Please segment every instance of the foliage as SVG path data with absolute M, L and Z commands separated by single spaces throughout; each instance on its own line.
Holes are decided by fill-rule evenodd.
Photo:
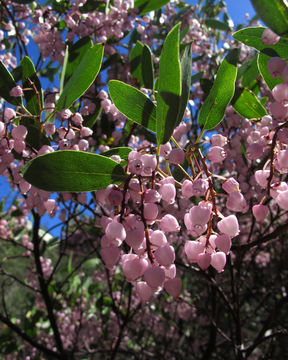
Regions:
M 0 357 L 6 360 L 22 359 L 191 359 L 288 359 L 287 291 L 288 129 L 287 3 L 283 1 L 251 1 L 264 25 L 252 20 L 232 34 L 234 27 L 223 0 L 200 0 L 193 6 L 183 1 L 142 0 L 84 1 L 54 1 L 41 2 L 4 0 L 0 5 L 0 174 L 6 178 L 11 189 L 10 196 L 5 194 L 0 204 Z

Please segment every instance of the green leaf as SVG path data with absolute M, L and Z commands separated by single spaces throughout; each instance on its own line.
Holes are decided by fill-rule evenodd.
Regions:
M 140 41 L 141 37 L 141 36 L 138 32 L 136 28 L 134 28 L 131 33 L 130 36 L 128 44 L 128 48 L 130 52 L 131 51 L 132 45 L 136 43 L 138 41 Z
M 245 118 L 249 119 L 256 118 L 261 118 L 266 115 L 267 115 L 267 111 L 266 110 L 261 103 L 257 98 L 253 92 L 248 89 L 244 88 L 240 88 L 236 89 L 235 94 L 231 102 L 232 105 L 235 111 L 239 114 Z
M 107 2 L 102 0 L 87 0 L 84 5 L 80 6 L 79 7 L 80 12 L 85 14 L 86 13 L 92 12 L 96 10 L 97 11 L 101 12 L 105 12 Z
M 112 183 L 116 184 L 120 184 L 126 179 L 126 175 L 122 167 L 114 161 L 104 156 L 80 151 L 66 150 L 50 153 L 39 156 L 28 162 L 21 170 L 21 174 L 25 180 L 38 188 L 48 191 L 56 191 L 60 192 L 64 191 L 73 192 L 92 191 L 105 188 Z
M 35 119 L 27 117 L 23 117 L 21 120 L 21 125 L 24 125 L 27 129 L 28 132 L 25 141 L 31 148 L 38 150 L 44 145 L 50 145 L 50 141 L 49 140 L 44 134 L 39 127 L 39 125 Z
M 64 57 L 62 70 L 60 78 L 60 85 L 59 90 L 60 94 L 62 93 L 64 86 L 65 75 L 68 61 L 69 53 L 69 48 L 70 47 L 66 46 L 65 53 Z
M 35 86 L 37 90 L 38 94 L 32 89 L 24 91 L 24 95 L 26 102 L 26 107 L 30 112 L 31 114 L 36 115 L 40 115 L 40 107 L 43 108 L 43 101 L 42 88 L 33 63 L 31 59 L 27 55 L 21 60 L 22 74 L 22 82 L 23 88 L 32 88 L 31 81 Z M 39 103 L 40 99 L 40 105 Z M 39 100 L 38 99 L 39 96 Z
M 14 79 L 16 83 L 22 79 L 22 69 L 20 65 L 18 66 L 11 71 L 12 76 Z
M 65 85 L 63 90 L 56 105 L 56 110 L 60 111 L 65 108 L 69 108 L 73 102 L 80 98 L 91 85 L 94 81 L 100 70 L 103 56 L 104 47 L 102 43 L 98 43 L 93 47 L 88 49 L 78 65 L 70 78 Z
M 139 86 L 144 87 L 149 89 L 153 89 L 154 83 L 154 77 L 153 62 L 151 50 L 148 46 L 143 44 L 138 40 L 136 44 L 133 48 L 130 53 L 129 59 L 130 63 L 130 68 L 131 74 L 133 78 L 139 80 Z
M 139 86 L 143 86 L 142 71 L 142 54 L 144 46 L 140 41 L 137 41 L 130 53 L 129 59 L 130 65 L 130 70 L 132 77 L 133 78 L 138 80 L 139 82 Z
M 75 43 L 69 46 L 68 47 L 67 62 L 65 67 L 65 59 L 64 57 L 63 71 L 62 69 L 61 79 L 61 81 L 64 74 L 62 89 L 60 85 L 60 95 L 63 89 L 63 88 L 74 73 L 79 65 L 81 61 L 89 49 L 93 47 L 93 43 L 89 36 L 85 36 L 87 37 L 82 38 Z M 66 58 L 66 53 L 65 56 Z
M 169 140 L 177 123 L 181 91 L 181 71 L 179 57 L 179 46 L 180 22 L 169 32 L 164 42 L 159 64 L 159 78 L 157 98 L 157 107 L 156 111 L 157 121 L 157 127 L 156 136 L 159 144 L 164 144 Z
M 257 57 L 256 55 L 250 60 L 249 64 L 248 68 L 247 68 L 242 77 L 242 81 L 241 82 L 242 86 L 251 89 L 251 87 L 253 83 L 257 78 L 260 75 L 259 70 L 257 64 Z
M 257 60 L 258 68 L 261 74 L 261 75 L 269 88 L 271 90 L 278 84 L 282 83 L 282 77 L 276 79 L 272 77 L 269 71 L 268 72 L 267 64 L 270 59 L 271 61 L 271 57 L 270 56 L 263 53 L 259 53 L 258 56 Z
M 186 46 L 183 54 L 181 60 L 181 94 L 178 115 L 176 126 L 178 126 L 179 125 L 183 118 L 187 104 L 189 99 L 191 83 L 192 63 L 192 43 L 187 46 Z
M 218 125 L 222 121 L 227 105 L 229 104 L 233 97 L 235 89 L 235 83 L 237 72 L 237 65 L 239 54 L 239 49 L 235 49 L 231 50 L 222 62 L 218 70 L 216 78 L 211 90 L 200 110 L 198 120 L 199 125 L 203 125 L 204 130 L 208 130 L 212 129 Z
M 207 18 L 205 21 L 206 26 L 217 30 L 230 31 L 232 31 L 231 30 L 230 26 L 226 23 L 214 18 Z
M 116 147 L 102 153 L 103 156 L 111 157 L 113 155 L 117 155 L 121 157 L 121 159 L 128 160 L 128 156 L 132 149 L 128 147 Z
M 163 6 L 167 4 L 170 0 L 135 0 L 134 4 L 134 8 L 138 8 L 139 6 L 139 15 L 143 15 L 151 11 L 157 10 L 161 8 Z
M 152 101 L 145 95 L 137 89 L 120 81 L 116 80 L 111 80 L 108 84 L 109 93 L 112 100 L 117 109 L 129 119 L 143 126 L 149 130 L 155 132 L 156 130 L 156 107 Z
M 264 107 L 269 99 L 268 97 L 263 97 L 259 98 L 259 100 Z
M 125 63 L 123 57 L 123 56 L 118 53 L 115 53 L 110 56 L 106 57 L 106 60 L 103 62 L 102 67 L 102 71 L 108 67 L 109 67 L 118 63 L 122 64 L 123 65 Z
M 200 81 L 204 74 L 204 71 L 201 71 L 197 73 L 193 75 L 192 74 L 191 81 L 191 85 Z
M 85 127 L 90 127 L 88 128 L 93 129 L 94 126 L 97 121 L 98 117 L 100 114 L 102 110 L 102 108 L 99 101 L 99 103 L 96 103 L 96 108 L 94 112 L 93 113 L 83 117 L 84 120 L 82 125 Z
M 9 71 L 5 66 L 1 60 L 0 62 L 0 97 L 4 98 L 6 101 L 13 105 L 21 105 L 22 103 L 22 97 L 13 97 L 9 95 L 10 92 L 12 88 L 16 86 L 16 83 L 12 75 Z
M 239 41 L 250 47 L 257 49 L 259 51 L 264 52 L 273 56 L 278 56 L 283 58 L 287 58 L 288 48 L 288 38 L 281 37 L 278 43 L 274 45 L 264 45 L 262 42 L 262 35 L 265 29 L 264 27 L 250 27 L 243 29 L 236 32 L 233 35 L 234 38 Z
M 288 33 L 288 12 L 287 1 L 283 0 L 250 0 L 257 14 L 264 23 L 272 30 L 277 34 L 282 35 Z
M 184 29 L 180 31 L 180 42 L 182 41 L 189 31 L 190 29 L 191 28 L 187 25 Z
M 153 63 L 152 54 L 150 49 L 146 44 L 143 46 L 141 62 L 142 70 L 142 74 L 143 84 L 145 88 L 149 89 L 153 89 L 154 83 L 154 76 Z

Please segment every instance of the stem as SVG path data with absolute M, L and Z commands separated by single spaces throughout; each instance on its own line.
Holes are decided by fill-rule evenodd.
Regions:
M 196 145 L 201 139 L 205 130 L 204 127 L 203 127 L 198 136 L 195 142 Z
M 0 321 L 1 321 L 5 324 L 19 336 L 24 340 L 26 341 L 35 348 L 47 355 L 53 357 L 51 358 L 59 359 L 63 359 L 61 355 L 58 353 L 52 350 L 37 342 L 32 338 L 26 334 L 23 330 L 13 323 L 7 318 L 0 313 Z
M 148 257 L 152 265 L 154 262 L 154 260 L 150 244 L 149 230 L 147 224 L 144 214 L 144 191 L 142 181 L 140 176 L 138 177 L 139 181 L 141 194 L 141 204 L 140 208 L 141 212 L 141 218 L 144 225 L 145 235 L 146 241 L 146 245 Z
M 35 264 L 38 276 L 38 280 L 41 292 L 46 308 L 48 315 L 49 320 L 53 333 L 55 342 L 58 350 L 61 355 L 59 358 L 64 360 L 68 359 L 65 352 L 57 324 L 56 319 L 53 312 L 52 302 L 49 295 L 48 290 L 47 284 L 45 280 L 40 259 L 40 246 L 39 248 L 40 242 L 39 238 L 40 220 L 40 216 L 36 212 L 32 210 L 32 214 L 34 219 L 33 232 L 34 257 Z

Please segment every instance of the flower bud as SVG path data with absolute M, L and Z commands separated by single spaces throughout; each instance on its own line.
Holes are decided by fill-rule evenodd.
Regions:
M 168 294 L 174 297 L 174 299 L 176 299 L 180 296 L 181 292 L 182 284 L 181 280 L 178 278 L 168 279 L 164 284 L 164 287 Z
M 169 245 L 164 245 L 166 246 L 162 246 L 157 249 L 154 254 L 157 261 L 160 265 L 167 267 L 171 265 L 175 260 L 175 252 L 173 247 Z
M 275 79 L 280 77 L 286 65 L 286 61 L 283 59 L 279 57 L 274 57 L 268 61 L 267 66 L 269 72 L 274 79 L 275 77 Z
M 144 274 L 144 278 L 147 284 L 153 289 L 157 289 L 158 287 L 162 287 L 165 280 L 165 270 L 158 266 L 151 266 L 146 270 Z
M 231 215 L 227 217 L 218 222 L 217 226 L 218 228 L 222 233 L 227 235 L 233 237 L 237 236 L 239 233 L 239 226 L 238 221 L 235 215 Z
M 199 253 L 197 257 L 197 263 L 200 268 L 204 271 L 210 266 L 211 260 L 211 254 L 202 252 L 203 253 Z
M 180 164 L 184 161 L 185 157 L 185 153 L 182 149 L 176 148 L 174 150 L 173 148 L 168 157 L 169 164 L 170 163 L 175 165 Z
M 261 205 L 255 205 L 252 207 L 252 211 L 255 218 L 257 222 L 263 222 L 267 215 L 269 210 L 267 206 L 265 205 L 259 204 Z
M 224 269 L 226 262 L 226 256 L 224 252 L 216 252 L 211 255 L 211 266 L 213 266 L 219 273 L 224 271 Z
M 214 146 L 210 148 L 207 157 L 208 155 L 208 159 L 213 163 L 217 163 L 221 162 L 225 159 L 227 155 L 226 151 L 222 147 L 218 146 Z
M 138 282 L 137 281 L 135 288 L 136 288 L 136 292 L 137 294 L 140 298 L 143 303 L 147 302 L 153 294 L 153 290 L 151 288 L 146 282 L 142 281 Z
M 160 229 L 165 232 L 177 232 L 181 229 L 177 220 L 173 215 L 167 214 L 161 219 L 160 224 Z
M 262 41 L 263 45 L 275 45 L 280 40 L 280 36 L 273 32 L 270 28 L 267 28 L 263 31 L 262 36 Z

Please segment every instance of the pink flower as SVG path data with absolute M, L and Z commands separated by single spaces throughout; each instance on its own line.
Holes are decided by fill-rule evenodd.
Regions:
M 265 45 L 274 45 L 280 40 L 280 36 L 273 32 L 270 28 L 266 28 L 263 32 L 262 35 L 262 43 Z
M 252 207 L 252 211 L 254 216 L 256 220 L 257 221 L 261 223 L 262 222 L 263 222 L 267 215 L 269 210 L 267 206 L 265 205 L 261 205 L 261 204 L 259 205 L 255 205 Z
M 162 231 L 167 232 L 177 232 L 181 229 L 177 220 L 173 215 L 167 214 L 161 219 L 160 223 L 160 227 Z
M 224 234 L 229 235 L 227 236 L 233 237 L 237 236 L 239 233 L 239 226 L 238 221 L 235 215 L 231 215 L 227 217 L 218 222 L 217 226 L 220 231 Z

